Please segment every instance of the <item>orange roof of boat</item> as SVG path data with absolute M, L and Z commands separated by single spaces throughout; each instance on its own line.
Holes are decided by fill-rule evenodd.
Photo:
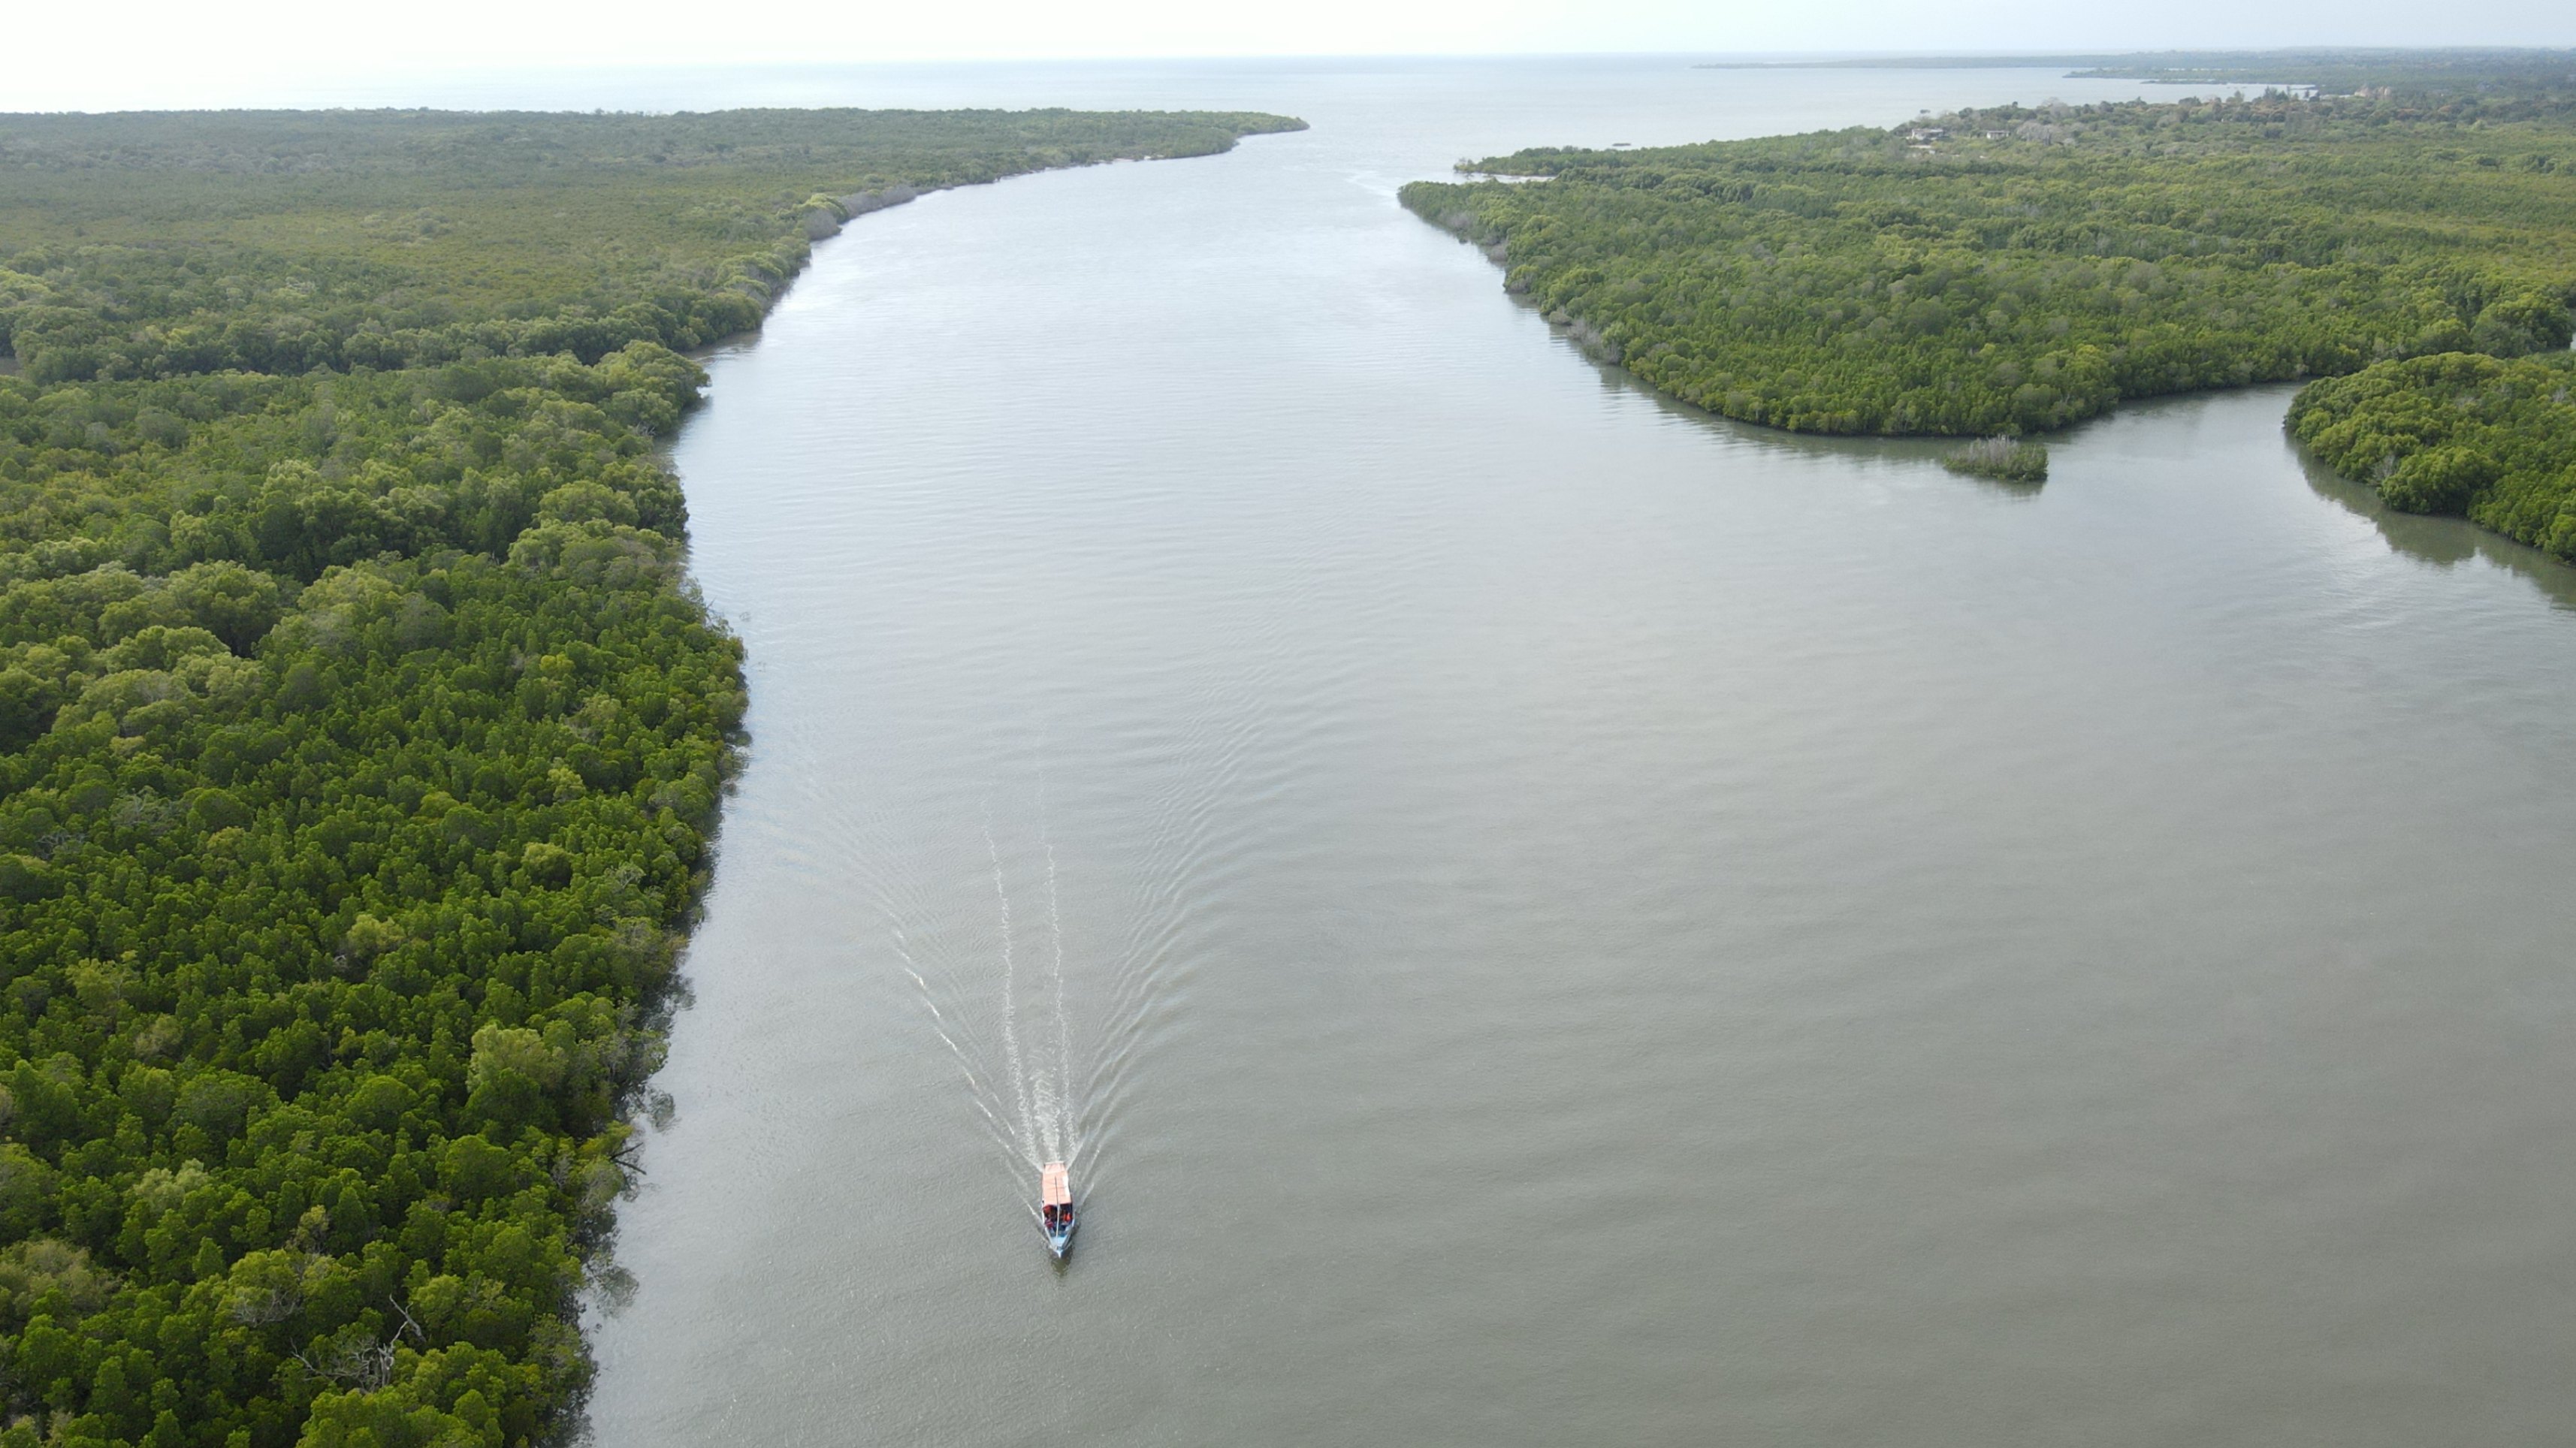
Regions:
M 1069 1185 L 1069 1172 L 1065 1163 L 1051 1162 L 1042 1167 L 1042 1202 L 1046 1205 L 1069 1205 L 1071 1200 Z

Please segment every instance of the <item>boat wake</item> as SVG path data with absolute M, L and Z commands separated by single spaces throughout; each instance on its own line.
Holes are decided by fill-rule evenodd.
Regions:
M 1008 878 L 994 834 L 991 807 L 988 797 L 983 836 L 991 872 L 1000 943 L 1002 974 L 998 1016 L 1007 1074 L 1012 1144 L 1030 1166 L 1073 1161 L 1079 1139 L 1079 1111 L 1073 1087 L 1069 1023 L 1065 1006 L 1063 933 L 1059 881 L 1042 811 L 1038 846 L 1043 855 L 1048 934 L 1041 950 L 1037 986 L 1025 993 L 1020 983 L 1017 940 Z M 1035 1052 L 1024 1047 L 1019 1022 L 1031 1008 L 1043 1019 Z
M 1214 800 L 1241 770 L 1250 734 L 1221 707 L 1188 722 L 1166 755 L 1177 765 L 1165 789 L 1054 800 L 1042 762 L 1049 753 L 1041 730 L 1021 771 L 1002 770 L 950 816 L 955 834 L 886 853 L 909 867 L 875 881 L 891 947 L 965 1084 L 972 1114 L 994 1146 L 990 1161 L 1036 1220 L 1047 1224 L 1037 1184 L 1050 1164 L 1066 1166 L 1078 1198 L 1109 1182 L 1118 1126 L 1157 1038 L 1177 1027 L 1205 926 L 1191 903 L 1206 893 L 1199 874 L 1229 857 Z M 1079 843 L 1060 851 L 1060 827 Z
M 918 935 L 889 903 L 887 920 L 892 948 L 918 993 L 936 1033 L 960 1068 L 978 1119 L 985 1125 L 1016 1191 L 1027 1196 L 1033 1218 L 1041 1212 L 1031 1188 L 1048 1163 L 1079 1166 L 1090 1152 L 1087 1102 L 1100 1072 L 1099 1052 L 1077 1053 L 1076 1011 L 1068 1000 L 1067 948 L 1062 882 L 1042 783 L 1029 810 L 1031 837 L 1015 839 L 997 826 L 996 789 L 986 795 L 982 811 L 983 919 L 962 918 L 949 928 Z

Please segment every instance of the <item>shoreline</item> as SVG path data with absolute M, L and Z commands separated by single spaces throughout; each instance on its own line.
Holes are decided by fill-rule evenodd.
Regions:
M 2568 299 L 2550 299 L 2550 288 L 2527 282 L 2527 295 L 2495 280 L 2483 301 L 2463 301 L 2458 316 L 2412 333 L 2417 317 L 2400 309 L 2355 313 L 2328 345 L 2296 325 L 2298 315 L 2253 313 L 2254 322 L 2273 322 L 2230 353 L 2176 347 L 2172 316 L 2136 309 L 2107 328 L 2097 317 L 2092 338 L 2066 339 L 2066 313 L 2056 316 L 2056 343 L 2032 342 L 2014 286 L 2029 286 L 2033 267 L 2043 273 L 2052 252 L 2021 253 L 1997 243 L 1914 255 L 1914 269 L 1872 254 L 1849 225 L 1815 218 L 1795 208 L 1803 222 L 1773 222 L 1769 233 L 1752 218 L 1724 224 L 1689 210 L 1691 190 L 1747 207 L 1744 217 L 1766 214 L 1753 199 L 1762 182 L 1707 191 L 1729 174 L 1693 147 L 1680 147 L 1671 158 L 1645 152 L 1581 152 L 1600 175 L 1556 206 L 1504 201 L 1489 170 L 1462 170 L 1455 180 L 1414 180 L 1399 191 L 1399 205 L 1471 248 L 1504 273 L 1504 292 L 1518 296 L 1597 366 L 1613 369 L 1662 396 L 1748 427 L 1793 435 L 1847 435 L 1847 438 L 2048 438 L 2131 404 L 2160 398 L 2245 390 L 2247 385 L 2296 384 L 2281 426 L 2302 446 L 2319 440 L 2313 416 L 2324 397 L 2342 397 L 2354 378 L 2404 376 L 2399 386 L 2438 386 L 2433 377 L 2492 363 L 2501 366 L 2568 356 Z M 2438 459 L 2423 459 L 2437 443 L 2450 443 L 2452 429 L 2464 442 L 2494 445 L 2496 460 L 2526 452 L 2489 422 L 2442 430 L 2443 436 L 2360 457 L 2347 446 L 2338 449 L 2348 481 L 2374 490 L 2391 471 L 2406 488 L 2391 497 L 2391 508 L 2427 518 L 2458 518 L 2523 546 L 2538 546 L 2561 562 L 2576 562 L 2576 538 L 2551 523 L 2548 459 L 2501 464 L 2485 455 L 2449 470 L 2438 484 L 2411 483 Z M 1674 283 L 1659 265 L 1677 245 L 1667 233 L 1655 242 L 1618 242 L 1618 228 L 1661 221 L 1686 230 L 1695 225 L 1740 240 L 1757 236 L 1786 247 L 1778 259 L 1759 239 L 1743 243 L 1757 263 L 1712 264 L 1698 283 Z M 1867 349 L 1829 343 L 1862 343 L 1862 332 L 1838 330 L 1854 314 L 1870 323 L 1868 339 L 1888 330 L 1888 319 L 1904 311 L 1905 329 L 1890 334 L 1897 346 L 1914 324 L 1914 308 L 1936 313 L 1925 335 L 1937 335 L 1959 356 L 1937 353 L 1924 364 L 1928 347 L 1907 352 L 1912 366 L 1872 366 Z M 1571 260 L 1559 254 L 1542 282 L 1555 301 L 1532 299 L 1533 277 L 1512 273 L 1512 231 L 1549 222 L 1577 228 Z M 1708 316 L 1692 325 L 1671 309 L 1757 307 L 1757 317 L 1771 323 L 1761 340 L 1711 338 Z M 1807 244 L 1843 265 L 1871 268 L 1849 292 L 1807 288 L 1820 272 L 1828 280 L 1841 275 L 1817 265 L 1785 271 Z M 2118 252 L 2055 260 L 2063 269 L 2130 267 L 2130 280 L 2163 287 L 2158 264 Z M 1810 157 L 1845 190 L 1820 196 L 1872 196 L 1881 175 L 1856 162 Z M 1958 285 L 1946 295 L 1941 284 L 1958 275 L 1978 279 L 1964 302 L 1972 343 L 1947 343 Z M 1723 398 L 1655 376 L 1667 352 L 1708 389 L 1726 389 Z M 1578 306 L 1609 291 L 1621 321 L 1604 326 Z M 1710 147 L 1799 147 L 1815 137 L 1768 137 L 1757 142 L 1710 142 Z M 2181 274 L 2189 286 L 2215 286 L 2215 297 L 2245 281 L 2210 283 L 2205 277 L 2231 278 L 2231 270 Z M 1960 214 L 1974 215 L 1982 199 L 1975 182 L 1961 177 Z M 1905 306 L 1913 271 L 1928 271 L 1929 281 L 1910 308 Z M 1522 173 L 1520 180 L 1560 180 L 1586 171 Z M 1923 365 L 1951 374 L 1946 391 L 1922 374 Z M 1686 201 L 1663 201 L 1667 180 L 1678 180 Z M 2021 386 L 2010 398 L 2002 392 L 2028 376 L 2057 386 Z M 2492 269 L 2512 266 L 2512 251 L 2485 258 Z M 1976 327 L 1992 327 L 1985 348 L 1971 348 Z M 1807 341 L 1794 331 L 1804 321 L 1825 331 Z M 2320 265 L 2307 269 L 2329 287 L 2337 275 Z M 2542 450 L 2566 453 L 2569 441 L 2536 441 Z M 2025 394 L 2038 396 L 2044 417 L 2031 417 Z M 2138 381 L 2178 381 L 2129 392 Z M 2273 112 L 2299 101 L 2267 98 Z M 2228 173 L 2211 173 L 2210 187 L 2225 186 Z M 2013 406 L 2004 417 L 1993 417 L 2001 399 Z M 1705 299 L 1689 286 L 1717 286 Z M 2008 258 L 2024 264 L 2017 271 L 2001 271 Z M 1980 114 L 2012 120 L 2012 109 Z M 1978 312 L 1994 290 L 1994 312 Z M 1931 409 L 1938 425 L 1916 425 Z M 2377 290 L 2364 295 L 2394 306 Z M 1606 282 L 1601 268 L 1626 281 Z M 1654 299 L 1665 299 L 1663 314 L 1655 314 Z M 1825 210 L 1837 217 L 1851 202 Z M 1708 176 L 1686 169 L 1708 164 Z M 2464 319 L 2476 311 L 2476 333 Z M 1986 130 L 1989 142 L 2008 133 Z M 1628 167 L 1647 167 L 1628 179 Z

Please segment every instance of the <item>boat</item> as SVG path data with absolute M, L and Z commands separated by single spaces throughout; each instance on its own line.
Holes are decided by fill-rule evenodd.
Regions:
M 1051 1252 L 1058 1259 L 1065 1258 L 1078 1222 L 1071 1194 L 1068 1167 L 1064 1162 L 1051 1162 L 1043 1165 L 1041 1177 L 1041 1211 L 1042 1223 Z

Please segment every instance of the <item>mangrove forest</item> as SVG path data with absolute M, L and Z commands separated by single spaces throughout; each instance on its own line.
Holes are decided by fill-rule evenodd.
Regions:
M 741 651 L 682 573 L 683 496 L 658 452 L 705 380 L 685 351 L 756 325 L 822 236 L 919 192 L 1085 162 L 1206 155 L 1297 121 L 1242 114 L 770 111 L 646 116 L 391 112 L 0 116 L 0 990 L 0 1444 L 405 1447 L 543 1442 L 571 1424 L 590 1373 L 575 1301 L 608 1273 L 613 1208 L 639 1171 L 630 1138 L 745 709 Z
M 1593 353 L 1683 400 L 1753 424 L 1824 433 L 1995 436 L 2059 429 L 2131 398 L 2265 382 L 2330 378 L 2294 414 L 2300 435 L 2402 508 L 2465 514 L 2567 557 L 2576 542 L 2576 480 L 2552 439 L 2569 432 L 2563 361 L 2501 362 L 2566 352 L 2576 291 L 2576 81 L 2525 55 L 2481 69 L 2452 58 L 2403 85 L 2145 102 L 1972 108 L 1896 126 L 1643 150 L 1536 149 L 1459 165 L 1465 180 L 1407 185 L 1406 206 L 1484 248 L 1505 270 L 1505 282 Z

